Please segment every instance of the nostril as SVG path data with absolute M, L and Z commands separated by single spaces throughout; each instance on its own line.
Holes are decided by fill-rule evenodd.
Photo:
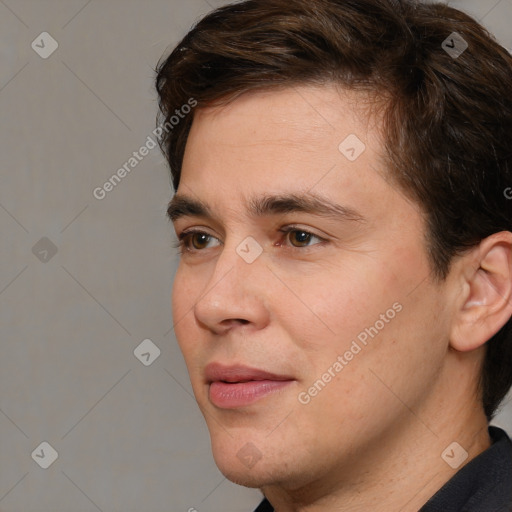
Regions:
M 246 319 L 236 318 L 229 318 L 220 322 L 220 326 L 227 328 L 235 326 L 237 324 L 242 325 L 246 325 L 250 323 L 250 321 Z
M 246 324 L 250 323 L 250 321 L 246 319 L 238 318 L 229 318 L 224 320 L 220 323 L 225 324 L 229 324 L 235 322 L 240 323 L 245 325 Z

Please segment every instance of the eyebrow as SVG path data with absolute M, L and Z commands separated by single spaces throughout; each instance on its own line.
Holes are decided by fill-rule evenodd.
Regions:
M 338 221 L 349 221 L 364 222 L 365 218 L 355 209 L 337 204 L 321 196 L 311 193 L 305 194 L 267 195 L 250 199 L 247 204 L 247 210 L 252 217 L 260 217 L 291 213 L 308 213 L 332 219 Z M 214 220 L 215 216 L 209 206 L 204 202 L 185 195 L 176 194 L 169 204 L 167 212 L 168 217 L 173 223 L 183 217 L 201 217 Z

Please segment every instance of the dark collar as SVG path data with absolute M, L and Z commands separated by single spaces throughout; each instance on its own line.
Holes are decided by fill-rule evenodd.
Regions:
M 457 472 L 418 512 L 512 512 L 512 443 L 505 431 L 496 427 L 489 427 L 489 434 L 492 441 L 492 445 Z M 274 512 L 273 506 L 265 499 L 254 512 Z
M 464 466 L 421 508 L 419 512 L 512 512 L 512 442 L 504 431 L 496 427 L 489 427 L 489 432 L 492 442 L 491 446 Z

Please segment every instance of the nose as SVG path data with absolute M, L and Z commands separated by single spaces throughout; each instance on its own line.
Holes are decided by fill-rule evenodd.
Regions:
M 218 258 L 213 271 L 205 284 L 204 291 L 194 307 L 194 313 L 198 322 L 215 334 L 223 334 L 232 329 L 250 324 L 255 330 L 264 328 L 269 320 L 268 301 L 270 280 L 272 275 L 265 263 L 263 254 L 253 261 L 244 257 L 245 244 L 237 247 L 225 244 L 222 253 Z

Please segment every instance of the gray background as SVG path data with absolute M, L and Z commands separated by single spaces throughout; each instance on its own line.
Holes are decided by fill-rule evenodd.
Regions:
M 163 216 L 172 192 L 164 160 L 156 148 L 102 200 L 95 199 L 91 191 L 101 185 L 141 147 L 154 128 L 157 101 L 153 89 L 153 70 L 160 56 L 183 36 L 197 18 L 225 2 L 209 0 L 66 0 L 0 0 L 0 75 L 1 149 L 0 226 L 3 242 L 0 248 L 0 323 L 2 346 L 0 361 L 0 510 L 5 512 L 108 511 L 249 511 L 260 499 L 259 491 L 240 488 L 227 481 L 214 466 L 205 424 L 193 400 L 186 370 L 172 331 L 170 294 L 176 261 L 171 244 L 174 232 Z M 480 19 L 508 49 L 512 48 L 512 0 L 450 1 Z M 60 44 L 50 58 L 42 59 L 30 45 L 45 30 Z M 139 362 L 133 351 L 145 339 L 151 339 L 162 353 L 149 367 Z M 494 422 L 512 432 L 512 401 Z M 46 470 L 38 466 L 51 456 L 47 448 L 37 448 L 45 440 L 58 452 L 58 459 Z

